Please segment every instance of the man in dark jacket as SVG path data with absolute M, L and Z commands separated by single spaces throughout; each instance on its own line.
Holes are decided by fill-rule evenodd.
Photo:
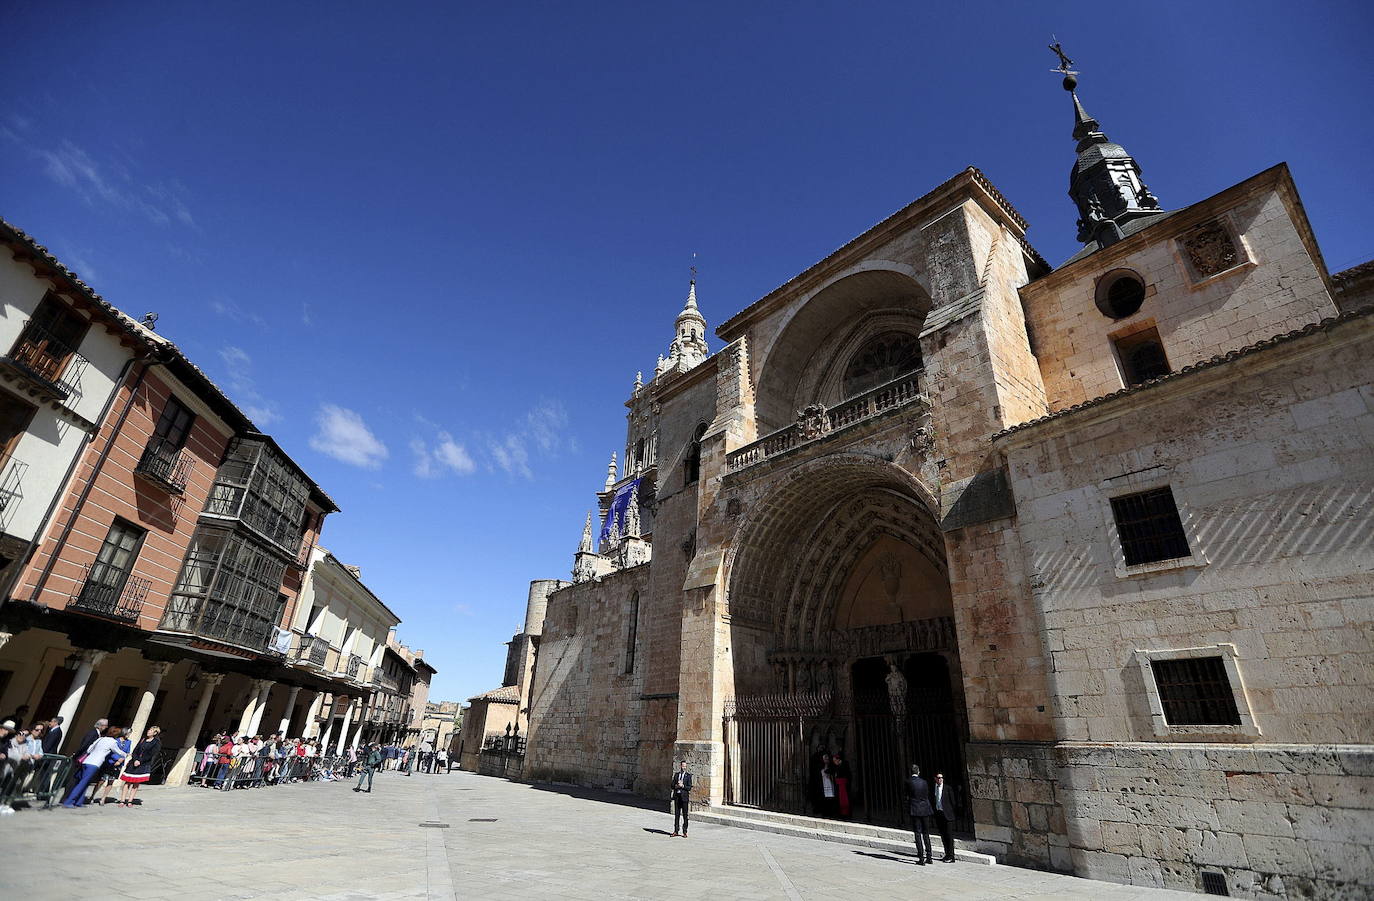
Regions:
M 673 779 L 670 791 L 670 799 L 673 803 L 674 813 L 674 827 L 673 836 L 687 837 L 689 808 L 692 785 L 692 775 L 688 770 L 687 760 L 681 760 L 679 771 L 673 775 Z M 682 826 L 679 832 L 679 820 Z
M 955 801 L 941 773 L 935 773 L 932 797 L 935 822 L 942 839 L 944 851 L 943 862 L 955 862 L 954 846 L 951 827 L 956 815 Z
M 64 719 L 60 716 L 56 716 L 50 721 L 49 726 L 42 739 L 43 750 L 45 754 L 58 754 L 63 736 L 62 724 Z
M 375 770 L 382 763 L 383 755 L 379 745 L 375 742 L 366 749 L 362 770 L 360 771 L 358 783 L 353 791 L 357 792 L 365 791 L 371 793 Z M 365 777 L 367 781 L 367 789 L 361 788 Z
M 929 831 L 929 821 L 934 812 L 931 802 L 931 791 L 928 782 L 920 777 L 919 766 L 912 765 L 907 788 L 909 803 L 909 813 L 912 818 L 915 844 L 918 855 L 918 864 L 923 865 L 932 862 L 932 852 Z

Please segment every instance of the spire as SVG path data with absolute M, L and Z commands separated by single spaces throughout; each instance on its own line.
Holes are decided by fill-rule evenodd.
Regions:
M 1126 226 L 1133 220 L 1157 215 L 1161 212 L 1158 201 L 1141 179 L 1141 168 L 1134 158 L 1120 145 L 1109 139 L 1096 119 L 1086 111 L 1076 92 L 1078 73 L 1070 68 L 1073 63 L 1057 41 L 1048 48 L 1058 56 L 1061 65 L 1053 70 L 1063 75 L 1063 87 L 1072 97 L 1074 121 L 1072 135 L 1076 142 L 1077 159 L 1070 175 L 1069 194 L 1079 209 L 1078 240 L 1103 248 L 1122 239 Z
M 608 472 L 603 491 L 610 491 L 617 481 L 617 459 L 616 454 L 613 450 L 608 467 Z
M 696 268 L 694 264 L 687 299 L 675 322 L 675 337 L 671 346 L 666 368 L 670 370 L 686 371 L 696 366 L 706 359 L 709 353 L 705 338 L 706 322 L 699 310 L 697 302 L 695 280 Z
M 592 514 L 589 510 L 587 514 L 578 549 L 578 553 L 591 553 L 593 550 L 592 537 Z

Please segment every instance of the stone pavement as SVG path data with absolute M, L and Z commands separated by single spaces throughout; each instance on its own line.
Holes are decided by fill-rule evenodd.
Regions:
M 690 899 L 809 901 L 824 899 L 1092 899 L 1098 901 L 1197 897 L 1180 893 L 1089 881 L 1009 867 L 957 863 L 918 867 L 906 855 L 699 823 L 688 840 L 668 838 L 672 823 L 666 804 L 650 809 L 641 800 L 549 786 L 531 786 L 457 772 L 437 776 L 380 774 L 373 794 L 355 794 L 348 783 L 295 785 L 225 793 L 193 788 L 147 788 L 142 809 L 26 810 L 0 820 L 0 896 L 35 901 L 72 898 L 317 899 L 328 901 L 437 898 Z M 421 827 L 422 822 L 447 823 L 449 828 Z

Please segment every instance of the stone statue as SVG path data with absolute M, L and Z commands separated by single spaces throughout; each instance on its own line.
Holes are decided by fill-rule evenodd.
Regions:
M 908 684 L 904 675 L 899 671 L 895 658 L 889 656 L 887 660 L 890 670 L 885 679 L 888 690 L 890 706 L 894 715 L 899 718 L 905 717 L 907 710 L 907 694 Z

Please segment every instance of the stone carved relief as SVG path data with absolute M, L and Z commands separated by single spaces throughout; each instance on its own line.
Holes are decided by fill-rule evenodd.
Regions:
M 1205 278 L 1233 267 L 1241 261 L 1240 253 L 1226 226 L 1218 220 L 1213 220 L 1188 233 L 1181 242 L 1195 274 L 1200 278 Z
M 800 437 L 804 440 L 812 440 L 821 436 L 826 431 L 827 423 L 826 415 L 827 409 L 825 405 L 820 403 L 813 403 L 797 411 L 797 424 Z
M 935 440 L 935 432 L 933 426 L 923 426 L 916 429 L 911 439 L 911 446 L 917 453 L 928 457 L 934 448 Z

